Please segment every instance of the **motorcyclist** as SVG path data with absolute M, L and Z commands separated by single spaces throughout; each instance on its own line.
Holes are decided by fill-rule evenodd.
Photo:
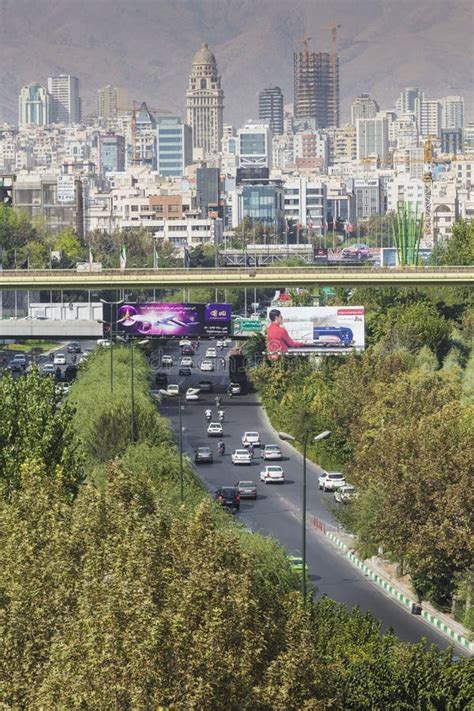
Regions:
M 211 409 L 206 409 L 205 414 L 206 420 L 209 421 L 210 421 L 212 417 L 212 413 Z
M 252 458 L 254 455 L 254 447 L 252 443 L 249 443 L 247 446 L 248 451 Z
M 219 440 L 218 445 L 218 452 L 220 456 L 224 455 L 225 453 L 225 444 L 223 440 Z
M 218 394 L 215 399 L 216 408 L 221 406 L 221 398 Z
M 218 418 L 220 422 L 223 422 L 224 420 L 225 415 L 225 411 L 221 409 L 222 410 L 218 410 Z

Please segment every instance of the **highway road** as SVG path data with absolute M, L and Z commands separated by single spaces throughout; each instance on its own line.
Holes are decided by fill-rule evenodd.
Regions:
M 229 382 L 225 371 L 221 366 L 213 373 L 202 373 L 195 367 L 191 377 L 178 377 L 179 349 L 170 347 L 164 351 L 174 357 L 174 367 L 159 370 L 169 372 L 169 383 L 181 383 L 182 392 L 202 379 L 214 381 L 215 393 L 201 393 L 199 402 L 187 402 L 182 398 L 183 443 L 186 452 L 192 458 L 196 446 L 209 445 L 214 449 L 214 464 L 197 464 L 198 472 L 209 490 L 213 491 L 220 485 L 233 485 L 240 479 L 250 479 L 258 484 L 258 500 L 242 500 L 239 516 L 249 529 L 277 538 L 289 553 L 301 554 L 301 506 L 302 472 L 301 458 L 287 443 L 279 441 L 270 426 L 256 395 L 250 394 L 230 398 L 224 393 L 222 406 L 225 411 L 224 434 L 226 453 L 222 458 L 217 455 L 217 438 L 207 437 L 207 424 L 204 412 L 209 406 L 213 411 L 213 419 L 217 419 L 217 409 L 213 400 L 217 391 L 224 392 Z M 400 639 L 417 643 L 422 637 L 441 648 L 447 647 L 450 642 L 445 636 L 439 633 L 373 584 L 334 547 L 326 537 L 313 528 L 312 517 L 316 516 L 329 523 L 335 523 L 327 506 L 334 503 L 333 494 L 319 491 L 317 483 L 318 468 L 308 461 L 307 556 L 312 582 L 317 586 L 318 594 L 324 594 L 350 607 L 357 606 L 372 613 L 381 623 L 384 630 L 391 628 Z M 283 485 L 259 483 L 262 462 L 258 448 L 251 466 L 234 466 L 229 455 L 236 448 L 241 446 L 241 436 L 245 430 L 258 430 L 264 444 L 277 443 L 281 446 L 286 480 Z M 175 432 L 178 428 L 178 402 L 176 398 L 164 397 L 160 409 L 164 415 L 172 420 Z M 194 364 L 204 356 L 205 345 L 202 343 Z M 463 655 L 467 652 L 456 644 L 456 652 Z
M 215 393 L 201 393 L 199 402 L 187 402 L 182 398 L 183 443 L 186 452 L 192 459 L 195 447 L 208 444 L 214 449 L 214 464 L 199 464 L 196 469 L 209 490 L 213 491 L 220 485 L 233 485 L 240 479 L 252 479 L 258 486 L 258 497 L 256 501 L 242 500 L 239 517 L 249 529 L 277 538 L 288 552 L 301 555 L 301 506 L 302 472 L 301 457 L 287 443 L 279 441 L 272 429 L 255 394 L 230 397 L 225 393 L 228 383 L 227 371 L 221 365 L 212 373 L 202 372 L 194 367 L 192 377 L 178 377 L 179 347 L 166 347 L 165 351 L 174 357 L 174 365 L 170 368 L 158 368 L 169 373 L 169 383 L 181 383 L 183 395 L 187 387 L 196 385 L 199 380 L 212 380 Z M 415 643 L 423 637 L 440 648 L 448 647 L 449 640 L 418 617 L 411 615 L 404 607 L 373 584 L 334 547 L 325 536 L 315 530 L 312 524 L 312 517 L 316 516 L 329 524 L 336 524 L 328 507 L 333 505 L 333 494 L 319 492 L 317 482 L 318 468 L 308 461 L 307 522 L 307 559 L 310 570 L 310 579 L 317 587 L 318 594 L 326 594 L 333 599 L 350 607 L 357 606 L 362 610 L 368 610 L 380 621 L 384 630 L 391 628 L 400 639 Z M 241 444 L 241 436 L 245 430 L 258 430 L 264 444 L 277 443 L 281 446 L 286 480 L 284 485 L 266 485 L 258 481 L 262 463 L 258 449 L 250 467 L 231 465 L 230 453 Z M 224 393 L 222 406 L 225 411 L 224 434 L 226 453 L 222 458 L 217 455 L 217 438 L 208 438 L 204 410 L 210 407 L 217 420 L 217 409 L 214 402 L 216 392 Z M 173 422 L 174 430 L 178 430 L 178 398 L 163 397 L 159 410 Z M 65 353 L 68 364 L 72 362 L 72 355 L 67 353 L 67 343 L 62 343 L 57 352 Z M 194 360 L 196 364 L 204 355 L 206 344 L 202 343 L 200 350 Z M 82 340 L 81 345 L 83 350 L 94 346 L 96 342 Z M 466 650 L 455 644 L 456 654 L 467 655 Z M 49 361 L 45 355 L 38 359 L 40 364 Z

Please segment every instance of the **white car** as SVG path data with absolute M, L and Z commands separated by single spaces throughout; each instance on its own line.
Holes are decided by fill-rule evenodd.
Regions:
M 337 488 L 334 492 L 334 498 L 337 503 L 347 503 L 357 497 L 357 493 L 354 487 L 350 485 L 345 485 Z
M 192 344 L 190 340 L 186 339 L 182 339 L 179 341 L 179 345 L 182 349 L 182 347 L 192 347 Z
M 179 395 L 179 385 L 177 384 L 168 384 L 166 391 L 167 395 L 170 396 L 175 396 Z
M 54 355 L 53 365 L 57 366 L 66 364 L 66 358 L 64 354 L 62 353 L 58 353 Z
M 168 355 L 164 355 L 163 354 L 161 364 L 162 362 L 162 366 L 173 366 L 173 360 L 172 356 Z
M 191 357 L 186 356 L 181 359 L 180 364 L 181 367 L 193 367 L 193 361 Z
M 245 446 L 251 444 L 255 447 L 261 447 L 261 442 L 259 433 L 254 431 L 249 431 L 244 433 L 242 437 L 242 445 Z
M 221 423 L 219 422 L 211 422 L 207 428 L 207 432 L 208 436 L 222 436 L 223 434 L 223 428 Z
M 106 347 L 110 347 L 111 343 L 112 342 L 108 339 L 105 339 L 101 338 L 103 339 L 98 339 L 96 343 L 97 343 L 98 346 Z
M 47 363 L 43 365 L 41 369 L 41 373 L 44 375 L 54 375 L 55 373 L 55 369 L 53 364 L 51 363 Z
M 216 358 L 217 356 L 217 352 L 216 348 L 212 347 L 211 348 L 207 348 L 205 356 L 207 358 Z
M 200 370 L 204 372 L 209 372 L 214 371 L 214 365 L 211 360 L 203 360 L 200 365 Z
M 186 392 L 185 397 L 186 401 L 198 401 L 199 399 L 199 394 L 200 390 L 196 388 L 188 388 Z
M 242 391 L 242 389 L 240 383 L 232 382 L 230 382 L 228 390 L 229 393 L 233 395 L 240 395 Z
M 234 465 L 250 465 L 252 461 L 252 458 L 248 450 L 244 449 L 236 449 L 231 455 L 231 460 Z
M 266 484 L 269 483 L 284 483 L 285 477 L 282 467 L 277 465 L 267 465 L 260 473 L 260 480 Z
M 224 342 L 221 340 L 217 340 L 216 342 L 216 346 L 217 348 L 221 348 L 224 347 Z
M 318 478 L 319 489 L 325 491 L 333 491 L 338 488 L 347 485 L 343 474 L 339 472 L 323 472 Z
M 282 454 L 281 449 L 279 445 L 272 444 L 268 444 L 263 447 L 262 453 L 262 458 L 265 460 L 282 460 Z

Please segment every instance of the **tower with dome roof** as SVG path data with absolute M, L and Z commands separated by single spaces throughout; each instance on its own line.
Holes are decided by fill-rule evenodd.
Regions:
M 220 151 L 223 131 L 223 121 L 224 95 L 215 57 L 205 42 L 194 56 L 186 94 L 187 122 L 192 127 L 193 153 L 193 159 L 215 155 Z

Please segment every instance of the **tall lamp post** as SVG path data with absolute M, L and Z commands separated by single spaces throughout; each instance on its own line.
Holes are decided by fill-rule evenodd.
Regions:
M 122 320 L 112 321 L 107 321 L 99 318 L 98 323 L 102 323 L 110 327 L 110 390 L 113 394 L 113 326 L 118 324 Z M 109 302 L 103 299 L 99 299 L 101 303 L 108 306 L 118 306 L 122 304 L 123 300 Z
M 327 439 L 331 433 L 330 431 L 324 431 L 312 438 L 308 435 L 301 439 L 284 432 L 278 432 L 280 439 L 287 441 L 297 441 L 303 444 L 303 476 L 302 499 L 302 591 L 303 605 L 306 606 L 307 595 L 306 594 L 306 510 L 307 488 L 307 446 L 310 439 L 315 442 Z
M 127 339 L 117 336 L 117 339 L 129 345 L 130 351 L 131 377 L 131 439 L 132 443 L 136 441 L 136 428 L 135 405 L 134 371 L 134 349 L 135 339 L 131 338 Z M 136 342 L 139 345 L 144 345 L 148 343 L 150 339 L 144 339 Z
M 183 438 L 182 415 L 182 402 L 181 393 L 180 391 L 178 396 L 179 412 L 179 442 L 180 464 L 180 499 L 182 503 L 184 500 L 184 492 L 183 469 Z

